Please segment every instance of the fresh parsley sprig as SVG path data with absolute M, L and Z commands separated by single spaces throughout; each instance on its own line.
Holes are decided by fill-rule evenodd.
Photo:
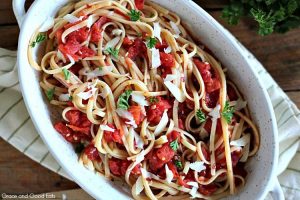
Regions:
M 183 167 L 182 162 L 179 160 L 175 160 L 174 162 L 175 166 L 179 169 L 182 169 Z
M 71 75 L 70 71 L 64 68 L 63 67 L 63 71 L 62 69 L 65 79 L 65 80 L 69 80 Z
M 129 103 L 128 103 L 130 95 L 132 94 L 132 90 L 126 90 L 125 92 L 121 94 L 117 102 L 117 107 L 121 109 L 128 110 L 129 106 Z
M 105 50 L 106 53 L 111 55 L 117 59 L 118 58 L 119 50 L 120 49 L 110 47 Z
M 146 44 L 149 49 L 150 49 L 154 48 L 157 42 L 157 39 L 156 38 L 148 37 L 146 40 Z
M 157 97 L 150 97 L 149 100 L 149 102 L 153 104 L 158 102 L 159 101 Z
M 128 12 L 128 16 L 129 16 L 131 21 L 138 21 L 140 19 L 141 13 L 141 12 L 137 10 L 131 9 L 129 13 Z
M 197 119 L 201 122 L 199 123 L 202 123 L 206 121 L 206 117 L 204 112 L 202 110 L 198 109 L 196 113 L 196 115 Z
M 170 143 L 170 147 L 175 151 L 177 151 L 177 150 L 179 147 L 178 138 Z
M 224 108 L 221 114 L 222 114 L 222 115 L 225 119 L 228 124 L 230 123 L 233 116 L 234 110 L 234 106 L 230 106 L 228 101 L 226 101 L 225 104 Z
M 32 42 L 30 46 L 33 48 L 37 45 L 35 44 L 37 44 L 45 40 L 46 39 L 46 35 L 42 34 L 38 34 L 35 40 L 35 41 Z
M 53 88 L 46 91 L 46 95 L 49 101 L 53 100 L 54 95 L 55 91 L 55 87 L 53 87 Z

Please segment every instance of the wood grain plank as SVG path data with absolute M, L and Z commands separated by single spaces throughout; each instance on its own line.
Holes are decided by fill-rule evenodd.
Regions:
M 300 91 L 294 91 L 292 92 L 286 92 L 286 93 L 296 105 L 299 109 L 300 107 Z
M 0 194 L 3 193 L 19 194 L 26 193 L 39 193 L 79 188 L 76 184 L 54 173 L 28 158 L 2 139 L 0 139 Z
M 0 26 L 0 38 L 2 38 L 0 41 L 0 47 L 9 49 L 14 50 L 18 49 L 17 48 L 18 43 L 19 29 L 17 25 L 6 25 L 4 26 Z

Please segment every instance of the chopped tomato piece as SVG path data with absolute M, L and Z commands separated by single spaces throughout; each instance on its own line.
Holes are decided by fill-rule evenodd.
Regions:
M 152 124 L 158 124 L 160 121 L 165 109 L 170 110 L 168 109 L 172 108 L 171 104 L 166 100 L 161 97 L 155 97 L 157 98 L 157 102 L 153 103 L 150 107 L 148 107 L 147 113 L 148 121 Z
M 90 127 L 80 127 L 72 125 L 68 125 L 68 127 L 72 129 L 72 130 L 76 132 L 80 132 L 88 135 L 90 134 Z
M 71 110 L 66 113 L 66 117 L 69 121 L 71 125 L 75 125 L 75 126 L 79 125 L 80 121 L 81 112 L 78 110 Z
M 91 37 L 90 41 L 96 43 L 98 43 L 101 37 L 101 31 L 102 33 L 101 29 L 103 25 L 109 21 L 109 19 L 108 18 L 103 16 L 103 17 L 100 18 L 97 22 L 92 25 L 91 32 Z
M 144 7 L 144 1 L 146 0 L 136 0 L 134 1 L 136 6 L 136 7 L 138 10 L 142 10 Z
M 211 184 L 207 185 L 199 185 L 199 187 L 198 191 L 202 194 L 206 196 L 210 196 L 217 190 L 217 186 L 214 184 Z
M 140 175 L 141 173 L 141 165 L 137 165 L 133 168 L 131 173 L 135 175 Z
M 157 149 L 155 149 L 148 154 L 147 153 L 147 158 L 149 161 L 149 166 L 151 170 L 156 171 L 164 166 L 164 164 L 169 163 L 167 162 L 171 161 L 175 154 L 175 153 L 171 147 L 170 148 L 169 143 L 170 142 L 166 143 L 161 147 Z
M 81 28 L 71 33 L 67 36 L 67 40 L 75 40 L 79 42 L 80 43 L 85 42 L 83 41 L 87 40 L 89 33 L 89 29 L 86 27 L 82 27 L 84 28 Z
M 55 34 L 56 40 L 57 38 L 57 43 L 60 44 L 62 43 L 62 39 L 63 29 L 62 28 L 58 30 L 57 31 Z
M 85 146 L 84 152 L 87 156 L 89 159 L 93 161 L 94 160 L 101 160 L 99 154 L 99 153 L 96 147 L 92 144 L 88 145 L 86 148 Z
M 187 184 L 189 182 L 194 182 L 195 180 L 194 175 L 192 171 L 193 170 L 189 170 L 187 174 L 183 180 L 181 177 L 179 177 L 178 182 L 178 184 L 187 188 L 190 188 L 193 187 Z
M 180 134 L 180 133 L 176 131 L 173 131 L 167 135 L 168 141 L 171 142 L 176 140 L 177 139 L 179 143 L 181 139 Z
M 182 119 L 180 119 L 179 118 L 178 123 L 179 128 L 184 130 L 185 129 L 185 125 Z
M 174 176 L 174 178 L 178 178 L 179 176 L 179 172 L 178 174 L 177 167 L 173 164 L 174 163 L 170 161 L 170 162 L 167 163 L 168 167 L 172 172 Z
M 121 144 L 123 144 L 122 137 L 119 130 L 117 129 L 116 128 L 114 125 L 110 124 L 107 125 L 111 128 L 114 129 L 114 132 L 106 131 L 104 131 L 104 137 L 105 141 L 109 143 L 110 142 L 115 142 Z
M 87 139 L 89 138 L 85 135 L 82 135 L 82 134 L 78 132 L 74 132 L 70 129 L 62 122 L 57 122 L 59 123 L 54 124 L 54 127 L 65 139 L 67 141 L 74 144 L 78 143 L 82 140 L 80 139 Z
M 128 49 L 128 57 L 132 59 L 133 60 L 134 60 L 138 57 L 143 56 L 146 54 L 147 49 L 145 44 L 141 38 L 136 38 L 134 41 L 133 45 Z
M 109 167 L 111 172 L 116 176 L 124 176 L 126 172 L 127 169 L 131 163 L 130 161 L 117 159 L 118 158 L 113 158 L 109 160 Z M 139 175 L 140 173 L 140 166 L 138 165 L 134 167 L 132 171 L 132 174 Z
M 123 41 L 123 45 L 126 47 L 133 45 L 133 41 L 128 38 L 130 37 L 125 37 Z
M 172 54 L 168 54 L 163 52 L 160 52 L 160 56 L 161 64 L 164 68 L 171 68 L 175 66 L 175 59 L 173 55 Z
M 145 117 L 145 113 L 143 111 L 141 106 L 130 106 L 130 108 L 128 110 L 132 115 L 134 119 L 136 124 L 138 125 L 143 121 Z
M 95 56 L 96 52 L 93 50 L 85 46 L 81 47 L 81 48 L 79 52 L 79 55 L 83 58 Z
M 209 93 L 206 93 L 205 99 L 206 105 L 210 108 L 214 108 L 216 106 L 219 99 L 219 90 L 214 91 Z
M 163 51 L 166 47 L 167 49 L 168 45 L 166 41 L 164 40 L 162 40 L 162 43 L 158 41 L 155 46 L 155 48 L 160 50 Z
M 75 39 L 73 38 L 66 41 L 68 42 L 65 45 L 61 44 L 60 44 L 58 48 L 59 48 L 59 49 L 65 56 L 65 58 L 68 53 L 70 55 L 75 54 L 80 50 L 81 46 L 80 43 Z

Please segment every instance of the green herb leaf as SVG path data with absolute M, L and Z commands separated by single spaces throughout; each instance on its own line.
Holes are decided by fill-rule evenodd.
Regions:
M 46 95 L 49 101 L 51 101 L 53 98 L 55 91 L 55 87 L 46 91 Z
M 179 169 L 182 169 L 183 167 L 182 162 L 179 160 L 175 160 L 174 162 L 176 167 Z
M 229 103 L 230 102 L 226 101 L 223 111 L 222 110 L 222 115 L 226 120 L 228 124 L 230 123 L 233 116 L 234 111 L 234 107 L 229 105 Z
M 75 151 L 78 155 L 79 154 L 83 151 L 85 147 L 84 148 L 84 144 L 81 143 L 77 145 L 76 144 Z
M 128 103 L 130 95 L 132 94 L 132 90 L 126 90 L 125 92 L 121 94 L 117 102 L 117 107 L 121 109 L 128 110 L 129 106 L 129 103 Z
M 46 38 L 47 37 L 43 34 L 38 34 L 35 40 L 35 41 L 32 42 L 31 45 L 32 48 L 36 46 L 36 44 L 41 42 L 45 40 Z
M 103 66 L 99 66 L 98 68 L 100 72 L 101 71 L 103 70 Z
M 131 21 L 138 21 L 140 18 L 141 14 L 142 13 L 136 10 L 132 9 L 131 9 L 129 13 L 128 12 L 128 16 L 129 16 Z
M 142 37 L 142 33 L 138 32 L 137 35 L 137 37 Z
M 149 102 L 153 104 L 158 102 L 159 101 L 157 97 L 150 97 L 149 100 Z
M 200 122 L 201 123 L 205 122 L 206 121 L 206 117 L 204 112 L 202 112 L 199 108 L 196 113 L 196 116 Z
M 146 41 L 146 44 L 148 48 L 153 49 L 151 48 L 155 47 L 156 43 L 157 43 L 157 39 L 155 38 L 148 37 Z
M 116 58 L 118 58 L 119 50 L 119 49 L 109 47 L 109 48 L 105 50 L 106 52 L 107 53 L 111 55 Z
M 71 75 L 69 70 L 65 69 L 64 67 L 63 70 L 62 69 L 65 79 L 65 80 L 69 80 Z
M 177 150 L 179 147 L 178 138 L 170 143 L 170 147 L 175 151 L 177 151 Z
M 72 101 L 73 99 L 73 97 L 71 96 L 69 96 L 69 101 Z

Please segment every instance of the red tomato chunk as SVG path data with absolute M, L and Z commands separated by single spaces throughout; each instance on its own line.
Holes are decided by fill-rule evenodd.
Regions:
M 123 144 L 122 137 L 119 130 L 117 129 L 116 128 L 113 124 L 108 124 L 109 127 L 115 130 L 113 131 L 115 132 L 105 131 L 104 132 L 104 137 L 105 141 L 109 143 L 110 142 L 115 142 L 121 144 Z
M 169 143 L 165 143 L 161 148 L 155 149 L 152 151 L 147 155 L 147 159 L 149 160 L 149 167 L 154 171 L 156 171 L 162 167 L 167 163 L 174 157 L 175 153 L 171 147 L 170 148 Z
M 148 107 L 147 113 L 148 121 L 152 124 L 158 124 L 160 121 L 165 109 L 170 109 L 172 107 L 170 103 L 166 100 L 161 97 L 155 97 L 157 98 L 157 102 L 153 103 L 152 105 Z
M 95 148 L 93 144 L 88 145 L 86 148 L 85 146 L 84 152 L 87 156 L 89 159 L 93 161 L 94 160 L 101 160 L 99 154 L 99 153 L 96 147 Z
M 130 161 L 117 159 L 118 158 L 113 158 L 109 160 L 109 167 L 111 172 L 116 176 L 124 176 L 126 172 L 127 169 L 131 163 Z M 136 165 L 133 169 L 131 173 L 135 175 L 139 175 L 141 174 L 140 169 L 140 165 Z
M 135 0 L 135 4 L 137 8 L 137 9 L 142 10 L 144 7 L 144 1 L 146 0 Z

